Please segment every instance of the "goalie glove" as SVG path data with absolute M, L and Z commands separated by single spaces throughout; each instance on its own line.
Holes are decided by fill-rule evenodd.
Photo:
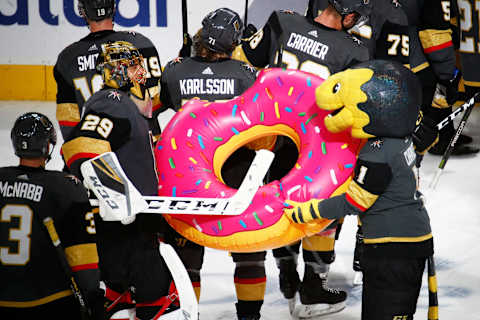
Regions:
M 420 155 L 423 155 L 432 147 L 439 141 L 439 132 L 436 127 L 436 123 L 431 119 L 423 116 L 421 111 L 417 120 L 417 125 L 412 135 L 413 142 L 416 153 Z
M 322 217 L 319 212 L 318 205 L 324 199 L 310 199 L 309 201 L 303 202 L 298 202 L 290 200 L 285 200 L 291 207 L 284 209 L 284 214 L 291 220 L 296 223 L 307 223 L 312 221 L 316 219 L 321 219 Z

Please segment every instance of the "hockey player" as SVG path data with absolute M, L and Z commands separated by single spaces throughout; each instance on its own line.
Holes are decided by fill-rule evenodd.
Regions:
M 105 85 L 103 89 L 95 93 L 84 105 L 84 115 L 62 147 L 63 157 L 69 169 L 76 175 L 81 176 L 79 166 L 84 161 L 106 152 L 114 151 L 125 173 L 142 195 L 157 195 L 157 179 L 152 148 L 152 141 L 147 119 L 151 114 L 152 105 L 146 85 L 146 71 L 143 58 L 138 49 L 130 43 L 123 41 L 116 42 L 103 44 L 101 48 L 102 52 L 98 59 L 98 69 L 101 73 Z M 163 219 L 160 215 L 138 214 L 134 222 L 126 225 L 115 221 L 103 221 L 99 215 L 95 215 L 95 224 L 97 228 L 97 243 L 102 280 L 107 285 L 106 296 L 110 304 L 118 298 L 136 305 L 136 317 L 141 320 L 150 319 L 158 312 L 162 305 L 162 297 L 167 296 L 171 281 L 171 277 L 158 249 L 157 233 L 161 227 Z
M 57 85 L 57 94 L 56 98 L 57 106 L 56 116 L 64 139 L 68 138 L 69 134 L 78 123 L 83 114 L 83 106 L 86 100 L 96 92 L 101 89 L 103 84 L 101 76 L 95 70 L 96 61 L 101 51 L 101 45 L 106 42 L 119 40 L 128 41 L 138 48 L 144 58 L 147 75 L 146 86 L 153 101 L 153 116 L 151 122 L 152 133 L 157 136 L 160 132 L 156 118 L 157 110 L 160 106 L 158 98 L 158 84 L 161 74 L 161 65 L 157 50 L 151 41 L 140 33 L 131 31 L 114 31 L 113 17 L 115 13 L 115 0 L 78 0 L 78 8 L 80 13 L 87 23 L 90 30 L 90 34 L 65 48 L 59 55 L 54 68 L 54 75 Z
M 220 8 L 206 15 L 202 22 L 202 27 L 193 38 L 193 57 L 174 59 L 167 64 L 161 78 L 161 100 L 164 106 L 178 111 L 186 101 L 192 98 L 198 98 L 210 101 L 227 100 L 239 95 L 252 85 L 255 81 L 256 70 L 247 64 L 231 59 L 231 53 L 239 41 L 243 28 L 243 24 L 238 14 L 227 8 Z M 263 302 L 266 284 L 266 276 L 264 264 L 266 252 L 256 253 L 232 253 L 232 257 L 235 264 L 234 279 L 238 302 L 236 304 L 238 318 L 243 320 L 260 319 L 260 312 Z M 184 238 L 174 231 L 170 236 L 189 273 L 197 295 L 200 300 L 200 272 L 203 262 L 204 248 Z M 242 148 L 231 156 L 222 169 L 222 178 L 230 187 L 238 188 L 255 154 L 251 149 Z
M 319 218 L 338 219 L 350 214 L 358 215 L 362 222 L 365 240 L 362 266 L 364 277 L 362 299 L 362 320 L 413 319 L 420 290 L 425 263 L 433 254 L 433 239 L 428 215 L 417 190 L 416 179 L 412 169 L 416 159 L 411 135 L 415 129 L 421 98 L 420 84 L 412 72 L 397 63 L 378 60 L 372 60 L 330 77 L 316 91 L 316 101 L 320 108 L 332 111 L 332 116 L 325 118 L 325 127 L 331 132 L 350 130 L 353 137 L 368 139 L 360 153 L 354 169 L 354 176 L 345 193 L 326 199 L 313 199 L 302 203 L 286 200 L 292 207 L 285 210 L 286 215 L 296 223 L 306 223 Z M 433 308 L 429 313 L 436 320 L 438 315 Z M 429 283 L 436 280 L 430 277 Z M 368 117 L 368 121 L 364 121 L 364 116 Z
M 310 3 L 309 13 L 306 17 L 289 11 L 274 11 L 265 26 L 249 39 L 242 41 L 241 46 L 237 47 L 234 53 L 236 59 L 247 61 L 256 67 L 279 66 L 310 72 L 324 78 L 358 63 L 369 59 L 368 49 L 356 38 L 345 32 L 356 24 L 364 22 L 371 9 L 369 1 L 357 0 L 329 0 L 328 6 L 317 15 L 321 0 L 315 0 Z M 333 223 L 326 231 L 302 240 L 303 254 L 305 265 L 305 273 L 301 283 L 297 270 L 297 259 L 300 243 L 273 250 L 280 272 L 279 276 L 280 288 L 285 298 L 289 300 L 290 311 L 296 315 L 306 318 L 340 311 L 345 307 L 346 292 L 329 288 L 327 284 L 327 277 L 330 265 L 335 259 L 334 247 L 337 224 Z M 276 156 L 270 172 L 270 180 L 279 179 L 295 165 L 297 151 L 293 144 L 283 139 L 279 139 L 274 151 L 285 156 Z M 294 307 L 296 293 L 299 289 L 301 305 Z M 307 315 L 307 309 L 314 309 L 314 312 Z
M 103 297 L 99 289 L 98 259 L 95 242 L 95 227 L 87 193 L 80 181 L 73 176 L 61 172 L 45 170 L 45 166 L 56 143 L 56 132 L 51 122 L 44 114 L 29 112 L 18 117 L 11 131 L 11 139 L 15 153 L 20 159 L 19 165 L 0 168 L 0 237 L 2 245 L 0 252 L 0 313 L 3 319 L 82 319 L 80 308 L 70 289 L 71 280 L 64 267 L 70 268 L 75 282 L 90 309 L 91 319 L 103 319 Z M 63 247 L 56 247 L 47 230 L 46 221 L 52 221 Z M 63 264 L 65 254 L 69 263 Z

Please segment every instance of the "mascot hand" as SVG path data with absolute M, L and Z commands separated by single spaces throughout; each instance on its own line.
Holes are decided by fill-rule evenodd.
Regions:
M 431 119 L 426 117 L 420 116 L 419 120 L 417 120 L 417 125 L 414 132 L 412 136 L 414 147 L 417 154 L 423 155 L 432 147 L 438 142 L 439 138 L 439 132 L 436 127 L 436 123 Z
M 290 200 L 285 201 L 291 206 L 284 209 L 284 214 L 295 223 L 307 223 L 312 221 L 316 219 L 320 219 L 322 218 L 318 209 L 318 204 L 324 199 L 312 199 L 305 202 L 298 202 Z

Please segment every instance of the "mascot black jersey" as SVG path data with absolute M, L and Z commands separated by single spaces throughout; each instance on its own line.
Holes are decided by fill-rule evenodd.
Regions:
M 157 51 L 152 42 L 147 38 L 141 34 L 127 31 L 118 32 L 110 30 L 91 33 L 82 39 L 72 44 L 66 48 L 59 54 L 54 70 L 54 76 L 57 83 L 57 112 L 56 116 L 60 126 L 63 137 L 67 139 L 69 134 L 79 121 L 83 114 L 83 105 L 93 94 L 101 89 L 103 85 L 102 75 L 96 72 L 96 62 L 101 50 L 102 44 L 119 40 L 131 42 L 140 52 L 144 58 L 144 66 L 147 71 L 147 80 L 146 87 L 149 88 L 150 96 L 157 99 L 153 101 L 154 109 L 159 106 L 158 95 L 158 84 L 161 74 L 161 66 Z M 155 135 L 160 132 L 154 132 Z

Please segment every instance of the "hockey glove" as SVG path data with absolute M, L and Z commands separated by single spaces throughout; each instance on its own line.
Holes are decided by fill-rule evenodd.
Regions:
M 461 72 L 457 69 L 456 69 L 453 76 L 450 80 L 440 80 L 437 86 L 441 94 L 445 96 L 447 104 L 450 106 L 454 104 L 458 99 L 458 86 L 462 76 Z
M 432 147 L 439 141 L 439 132 L 436 127 L 436 123 L 430 118 L 424 117 L 421 112 L 417 121 L 417 125 L 412 135 L 413 142 L 416 153 L 420 155 L 423 155 Z
M 312 221 L 316 219 L 321 219 L 322 217 L 319 212 L 318 205 L 324 199 L 310 199 L 309 201 L 303 202 L 298 202 L 290 200 L 285 200 L 291 206 L 284 209 L 284 214 L 295 223 L 307 223 Z
M 193 44 L 192 39 L 188 33 L 185 33 L 183 36 L 183 45 L 179 53 L 179 56 L 182 57 L 191 57 L 192 45 Z

